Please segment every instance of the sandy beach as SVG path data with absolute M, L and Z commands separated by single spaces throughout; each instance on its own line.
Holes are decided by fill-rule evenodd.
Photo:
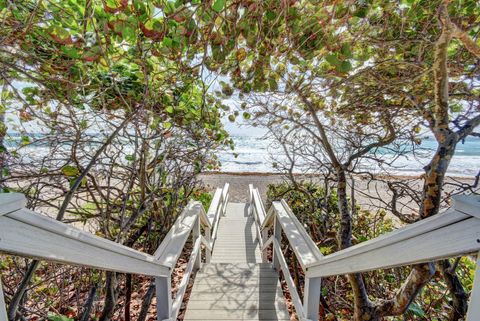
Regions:
M 230 185 L 230 201 L 235 202 L 246 202 L 248 199 L 248 185 L 253 184 L 259 191 L 263 200 L 266 201 L 266 194 L 268 185 L 274 183 L 280 183 L 288 180 L 285 175 L 276 173 L 258 173 L 244 172 L 240 173 L 220 172 L 211 172 L 207 173 L 201 173 L 200 178 L 209 191 L 224 185 L 227 181 Z M 385 209 L 385 203 L 391 200 L 392 194 L 389 190 L 386 182 L 399 180 L 408 181 L 409 185 L 420 191 L 422 186 L 423 182 L 419 177 L 411 176 L 401 176 L 377 177 L 383 181 L 373 181 L 364 177 L 359 176 L 354 179 L 355 189 L 355 202 L 364 209 Z M 446 179 L 447 184 L 444 189 L 444 193 L 455 193 L 458 184 L 473 184 L 475 181 L 475 177 L 450 177 Z M 299 174 L 295 176 L 300 180 L 323 184 L 323 176 L 314 175 Z M 417 206 L 410 201 L 406 206 L 402 208 L 404 212 L 414 210 Z

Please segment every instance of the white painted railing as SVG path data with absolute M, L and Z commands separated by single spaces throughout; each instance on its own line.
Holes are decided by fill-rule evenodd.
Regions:
M 56 262 L 124 273 L 139 274 L 153 276 L 156 283 L 158 320 L 176 320 L 182 303 L 189 279 L 194 269 L 199 269 L 201 262 L 202 244 L 206 251 L 206 261 L 209 262 L 214 242 L 211 238 L 211 231 L 216 229 L 221 215 L 225 210 L 228 199 L 228 184 L 222 189 L 217 189 L 207 216 L 200 202 L 191 201 L 182 212 L 154 255 L 143 253 L 111 241 L 107 240 L 34 212 L 25 208 L 25 198 L 22 194 L 14 193 L 0 194 L 0 252 L 8 253 L 20 256 L 36 258 Z M 190 234 L 193 235 L 194 245 L 183 277 L 174 300 L 172 300 L 171 281 L 171 274 Z M 5 303 L 0 282 L 0 321 L 7 320 Z M 200 235 L 202 225 L 204 229 L 204 235 Z
M 361 272 L 402 266 L 471 254 L 478 254 L 476 274 L 467 317 L 468 321 L 480 321 L 480 196 L 457 196 L 453 207 L 440 214 L 360 244 L 327 256 L 323 256 L 302 225 L 291 211 L 285 201 L 273 202 L 268 214 L 260 213 L 263 208 L 257 189 L 250 187 L 250 207 L 261 232 L 256 232 L 263 251 L 273 244 L 273 263 L 278 272 L 282 270 L 298 316 L 300 320 L 318 320 L 321 285 L 321 277 Z M 281 249 L 282 229 L 305 274 L 304 298 L 301 300 L 292 278 Z M 267 231 L 273 227 L 273 235 L 267 240 Z
M 291 274 L 281 248 L 282 232 L 283 231 L 298 261 L 305 272 L 308 265 L 318 262 L 322 259 L 322 255 L 317 246 L 309 236 L 306 230 L 291 211 L 285 201 L 273 202 L 271 208 L 266 215 L 258 190 L 250 186 L 250 207 L 257 224 L 257 238 L 260 244 L 263 253 L 262 256 L 266 261 L 266 251 L 269 246 L 273 246 L 273 266 L 278 271 L 282 271 L 298 317 L 301 321 L 308 320 L 318 320 L 318 315 L 320 300 L 320 278 L 316 277 L 313 278 L 305 277 L 304 299 L 302 300 Z M 273 227 L 272 235 L 268 238 L 269 232 Z
M 192 272 L 200 267 L 201 263 L 201 244 L 206 248 L 206 263 L 210 262 L 211 255 L 216 237 L 216 232 L 219 220 L 224 213 L 228 200 L 228 193 L 229 185 L 226 183 L 223 189 L 218 188 L 214 195 L 207 215 L 204 211 L 203 208 L 199 202 L 191 202 L 192 206 L 199 208 L 199 211 L 184 211 L 175 223 L 153 256 L 163 264 L 174 267 L 191 232 L 193 233 L 194 246 L 182 279 L 179 286 L 174 300 L 172 300 L 171 281 L 171 274 L 164 278 L 156 278 L 157 316 L 157 320 L 167 320 L 174 321 L 177 319 Z M 201 225 L 204 229 L 204 235 L 201 235 Z

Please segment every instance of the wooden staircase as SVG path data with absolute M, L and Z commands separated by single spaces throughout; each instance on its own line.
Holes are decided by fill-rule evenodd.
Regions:
M 228 203 L 225 216 L 220 219 L 217 237 L 213 251 L 211 263 L 204 264 L 201 270 L 197 273 L 184 320 L 289 320 L 290 318 L 279 282 L 278 275 L 270 263 L 262 263 L 261 253 L 256 235 L 255 220 L 249 213 L 248 205 L 244 203 Z
M 363 272 L 427 262 L 477 253 L 477 266 L 466 321 L 480 321 L 480 215 L 480 195 L 463 195 L 454 197 L 454 205 L 442 213 L 332 254 L 324 256 L 284 200 L 273 202 L 269 212 L 265 211 L 258 189 L 249 186 L 249 200 L 247 204 L 229 202 L 228 183 L 222 188 L 217 188 L 207 213 L 200 202 L 191 201 L 182 212 L 154 254 L 146 254 L 86 232 L 25 208 L 26 198 L 20 193 L 0 194 L 0 252 L 68 264 L 124 273 L 147 275 L 155 278 L 157 314 L 158 321 L 176 321 L 185 303 L 183 299 L 194 272 L 198 270 L 183 320 L 290 320 L 278 278 L 281 271 L 298 321 L 319 321 L 321 278 L 337 275 Z M 194 245 L 182 279 L 175 292 L 171 290 L 172 272 L 190 236 Z M 297 289 L 281 247 L 288 246 L 293 252 L 304 274 L 304 289 Z M 0 321 L 7 321 L 6 308 L 0 277 Z M 264 255 L 268 249 L 272 254 L 271 262 Z

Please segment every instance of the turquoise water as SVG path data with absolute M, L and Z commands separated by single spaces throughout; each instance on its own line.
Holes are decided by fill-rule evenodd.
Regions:
M 232 137 L 237 148 L 233 152 L 227 151 L 220 153 L 220 160 L 222 163 L 222 170 L 229 172 L 276 172 L 272 165 L 273 161 L 269 154 L 275 154 L 277 158 L 281 160 L 282 156 L 279 148 L 266 139 L 259 137 L 255 137 L 244 135 L 236 135 Z M 386 173 L 402 175 L 418 175 L 424 173 L 423 167 L 428 164 L 432 153 L 437 147 L 435 140 L 431 138 L 424 138 L 420 146 L 422 151 L 415 155 L 411 152 L 397 158 L 394 163 L 394 168 L 385 169 L 378 166 L 370 161 L 363 161 L 358 168 L 360 170 L 368 170 L 377 173 Z M 448 174 L 454 176 L 476 176 L 480 170 L 480 138 L 472 137 L 457 145 L 456 153 L 449 167 Z M 379 154 L 383 154 L 386 160 L 393 159 L 395 155 L 389 150 L 384 150 Z M 298 168 L 296 172 L 303 172 L 302 168 Z
M 275 172 L 277 171 L 272 164 L 285 158 L 280 149 L 269 140 L 258 136 L 252 136 L 247 134 L 243 135 L 236 135 L 232 136 L 236 146 L 234 151 L 223 151 L 219 153 L 219 158 L 222 164 L 221 171 L 232 172 Z M 404 175 L 418 175 L 423 173 L 423 167 L 428 164 L 432 153 L 436 148 L 436 143 L 434 139 L 430 138 L 424 138 L 420 146 L 422 151 L 416 155 L 409 153 L 395 160 L 393 168 L 380 168 L 377 164 L 367 160 L 360 163 L 357 168 L 359 170 L 367 170 L 376 173 L 384 173 Z M 476 176 L 480 170 L 480 138 L 474 137 L 470 137 L 464 142 L 457 145 L 456 153 L 449 167 L 448 174 L 454 176 Z M 37 142 L 21 149 L 22 153 L 26 154 L 31 153 L 37 155 L 48 154 L 48 145 L 41 142 Z M 14 149 L 20 146 L 22 140 L 21 135 L 15 133 L 8 136 L 6 143 L 8 148 Z M 387 160 L 392 160 L 395 156 L 390 150 L 386 149 L 379 153 Z M 40 134 L 31 136 L 33 141 L 37 138 L 41 138 Z M 303 168 L 297 168 L 295 172 L 304 172 Z M 90 152 L 94 152 L 95 148 L 93 143 Z M 272 159 L 271 154 L 276 155 L 276 159 Z

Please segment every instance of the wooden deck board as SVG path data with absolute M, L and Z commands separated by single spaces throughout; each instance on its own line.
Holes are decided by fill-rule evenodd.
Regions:
M 257 321 L 290 320 L 290 316 L 286 307 L 285 300 L 279 283 L 278 274 L 272 267 L 271 263 L 262 263 L 261 255 L 258 243 L 255 239 L 256 232 L 253 217 L 249 216 L 246 204 L 242 203 L 229 203 L 227 206 L 226 215 L 220 219 L 217 237 L 210 264 L 205 264 L 198 272 L 193 286 L 184 320 L 188 321 L 193 320 L 198 321 L 207 320 L 211 321 L 232 320 Z

